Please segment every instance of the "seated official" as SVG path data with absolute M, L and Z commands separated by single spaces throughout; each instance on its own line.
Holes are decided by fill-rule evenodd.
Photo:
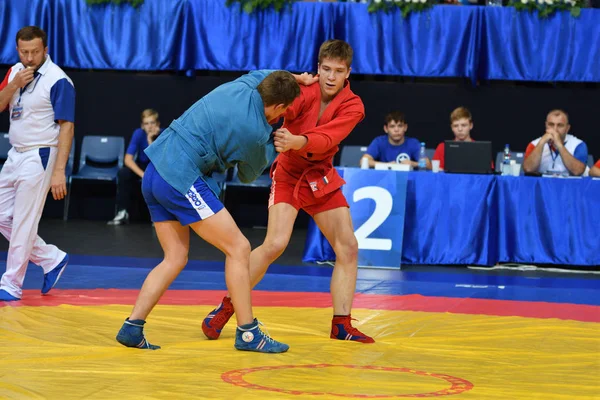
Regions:
M 144 176 L 144 171 L 149 163 L 149 159 L 146 155 L 144 151 L 162 132 L 160 125 L 159 116 L 158 112 L 152 109 L 145 109 L 141 115 L 141 128 L 136 129 L 133 134 L 126 152 L 124 163 L 125 165 L 119 170 L 118 177 L 117 202 L 117 213 L 114 219 L 108 222 L 108 225 L 117 225 L 124 224 L 129 222 L 129 213 L 131 206 L 132 188 L 136 185 L 140 185 L 139 180 Z
M 409 164 L 416 168 L 418 164 L 420 152 L 420 143 L 417 139 L 405 136 L 408 129 L 408 125 L 402 112 L 397 111 L 388 114 L 385 118 L 385 122 L 383 128 L 386 135 L 381 135 L 375 138 L 369 146 L 366 152 L 362 157 L 368 159 L 369 167 L 373 168 L 376 162 L 396 164 Z M 430 168 L 430 163 L 427 159 L 427 168 Z
M 528 146 L 526 150 L 525 159 L 523 163 L 523 168 L 526 173 L 535 173 L 569 175 L 579 176 L 585 173 L 588 156 L 587 146 L 583 141 L 568 133 L 570 129 L 568 115 L 565 111 L 556 109 L 549 112 L 546 119 L 546 130 L 543 136 L 532 141 Z
M 474 141 L 471 137 L 471 131 L 474 127 L 471 113 L 466 107 L 458 107 L 450 114 L 451 129 L 454 135 L 454 141 Z M 440 164 L 440 169 L 443 170 L 445 166 L 445 142 L 441 142 L 437 147 L 432 160 L 439 160 Z

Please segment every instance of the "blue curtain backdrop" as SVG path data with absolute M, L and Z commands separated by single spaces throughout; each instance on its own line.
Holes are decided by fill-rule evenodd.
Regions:
M 48 32 L 50 53 L 58 64 L 68 67 L 86 69 L 149 70 L 221 70 L 244 71 L 260 68 L 282 68 L 294 71 L 315 71 L 318 46 L 326 39 L 337 38 L 347 40 L 355 48 L 354 73 L 431 77 L 467 77 L 473 79 L 600 82 L 600 9 L 585 9 L 577 20 L 565 12 L 541 21 L 535 14 L 516 12 L 512 7 L 440 6 L 423 13 L 415 13 L 403 20 L 399 12 L 369 14 L 365 4 L 304 2 L 294 4 L 292 10 L 279 13 L 267 9 L 248 16 L 238 6 L 226 7 L 225 0 L 148 0 L 138 9 L 124 5 L 87 6 L 84 0 L 2 0 L 0 4 L 0 64 L 12 64 L 18 61 L 13 38 L 20 27 L 27 25 L 39 25 Z
M 518 12 L 512 8 L 487 7 L 482 14 L 482 23 L 479 35 L 482 41 L 479 57 L 480 63 L 480 76 L 487 79 L 505 80 L 552 81 L 579 81 L 598 82 L 600 78 L 600 9 L 584 9 L 579 18 L 573 18 L 568 12 L 558 13 L 549 19 L 540 19 L 537 14 Z

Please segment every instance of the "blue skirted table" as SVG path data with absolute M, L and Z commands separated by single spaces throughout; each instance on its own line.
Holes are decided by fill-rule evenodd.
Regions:
M 499 262 L 533 263 L 588 266 L 600 266 L 600 238 L 597 231 L 600 226 L 600 181 L 587 178 L 573 179 L 450 174 L 422 172 L 409 172 L 406 199 L 402 257 L 401 264 L 445 265 L 494 265 Z M 303 261 L 310 262 L 335 260 L 335 254 L 312 220 L 309 227 Z

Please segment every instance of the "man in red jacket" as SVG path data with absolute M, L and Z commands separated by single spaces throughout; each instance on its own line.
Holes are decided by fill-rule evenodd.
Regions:
M 596 162 L 596 163 L 591 169 L 589 172 L 589 175 L 592 176 L 596 177 L 600 177 L 600 160 Z
M 272 184 L 269 202 L 269 218 L 266 238 L 262 245 L 252 251 L 250 258 L 250 274 L 253 288 L 262 278 L 270 265 L 280 256 L 288 245 L 296 218 L 300 209 L 304 209 L 312 217 L 332 246 L 337 256 L 331 282 L 331 292 L 333 300 L 332 339 L 349 340 L 366 343 L 374 343 L 373 339 L 351 325 L 351 310 L 356 285 L 358 244 L 355 237 L 347 201 L 340 188 L 345 183 L 331 164 L 340 144 L 364 117 L 364 107 L 361 99 L 350 90 L 349 77 L 353 55 L 353 50 L 348 43 L 338 40 L 329 40 L 321 45 L 318 60 L 318 82 L 308 86 L 301 86 L 301 94 L 286 111 L 283 127 L 275 132 L 274 145 L 279 154 L 271 169 Z M 226 296 L 220 305 L 205 318 L 202 327 L 206 337 L 217 340 L 222 329 L 234 312 L 230 299 Z M 307 76 L 307 81 L 313 77 Z

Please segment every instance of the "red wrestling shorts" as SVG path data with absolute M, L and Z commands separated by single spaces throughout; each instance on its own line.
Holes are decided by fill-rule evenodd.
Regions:
M 284 203 L 292 205 L 296 210 L 303 209 L 311 216 L 326 211 L 341 207 L 349 207 L 340 187 L 345 183 L 332 167 L 326 174 L 323 166 L 313 167 L 301 172 L 290 168 L 289 164 L 278 160 L 273 165 L 271 172 L 272 183 L 269 201 L 269 207 L 275 204 Z

